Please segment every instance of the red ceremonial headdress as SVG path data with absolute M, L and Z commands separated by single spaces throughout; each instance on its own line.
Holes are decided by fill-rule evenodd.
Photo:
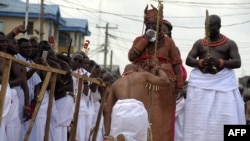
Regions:
M 156 25 L 157 21 L 158 13 L 158 9 L 156 8 L 151 4 L 152 9 L 148 10 L 148 4 L 146 7 L 144 11 L 144 23 L 155 23 Z M 159 14 L 161 15 L 159 15 L 160 17 L 160 21 L 162 21 L 163 17 L 163 8 L 161 8 L 161 10 Z

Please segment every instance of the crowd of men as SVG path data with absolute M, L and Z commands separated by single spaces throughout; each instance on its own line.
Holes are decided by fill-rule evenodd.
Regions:
M 0 32 L 0 50 L 5 53 L 9 54 L 23 61 L 47 66 L 66 71 L 66 75 L 57 74 L 55 86 L 54 98 L 52 107 L 52 111 L 50 123 L 49 140 L 52 141 L 67 141 L 70 135 L 70 128 L 74 122 L 73 119 L 76 96 L 78 92 L 78 84 L 80 79 L 71 75 L 73 73 L 83 75 L 87 77 L 96 78 L 101 82 L 106 81 L 104 82 L 108 85 L 114 82 L 116 78 L 109 70 L 101 69 L 97 63 L 93 60 L 90 60 L 86 54 L 82 51 L 75 52 L 69 57 L 54 51 L 49 41 L 45 40 L 38 42 L 35 38 L 28 39 L 24 38 L 16 39 L 16 36 L 20 33 L 25 33 L 26 31 L 23 25 L 19 25 L 7 34 Z M 39 95 L 47 72 L 37 69 L 24 66 L 13 61 L 10 72 L 2 118 L 0 134 L 2 141 L 23 141 L 30 126 L 31 119 L 38 101 Z M 96 83 L 92 83 L 91 81 L 84 80 L 81 93 L 80 105 L 77 126 L 76 140 L 81 141 L 86 141 L 93 137 L 92 136 L 91 132 L 96 125 L 96 121 L 101 99 L 101 95 L 104 91 L 106 87 L 99 87 Z M 50 91 L 51 87 L 50 81 L 43 97 L 31 131 L 28 137 L 30 141 L 35 141 L 44 140 L 45 129 Z M 96 140 L 102 140 L 104 132 L 103 123 L 103 118 L 101 118 L 98 135 L 97 135 Z M 7 59 L 1 58 L 1 82 L 2 82 L 3 71 L 6 60 Z
M 80 50 L 68 56 L 54 51 L 49 41 L 45 40 L 39 41 L 33 38 L 29 39 L 24 38 L 16 39 L 17 34 L 27 32 L 23 25 L 18 26 L 6 34 L 0 31 L 0 51 L 11 55 L 23 61 L 48 66 L 65 71 L 67 74 L 57 74 L 52 108 L 48 106 L 51 87 L 49 83 L 40 103 L 41 96 L 40 92 L 46 77 L 46 71 L 30 68 L 13 61 L 11 67 L 0 128 L 1 141 L 22 141 L 26 136 L 31 123 L 32 115 L 37 114 L 29 136 L 29 141 L 44 141 L 45 129 L 48 109 L 53 108 L 50 120 L 49 141 L 67 141 L 71 135 L 72 125 L 77 124 L 75 140 L 82 141 L 94 140 L 99 141 L 105 140 L 110 141 L 198 141 L 223 141 L 223 124 L 246 124 L 245 112 L 243 99 L 241 96 L 233 69 L 241 67 L 241 60 L 237 45 L 234 41 L 220 33 L 221 23 L 220 17 L 216 15 L 210 15 L 205 23 L 209 28 L 209 35 L 195 42 L 186 59 L 185 64 L 193 68 L 187 81 L 187 73 L 181 58 L 181 50 L 176 46 L 171 33 L 173 26 L 168 20 L 164 20 L 162 9 L 158 9 L 151 5 L 152 9 L 148 10 L 148 5 L 144 11 L 145 33 L 135 39 L 128 53 L 128 59 L 132 62 L 126 66 L 122 76 L 117 77 L 107 70 L 101 68 L 94 60 L 90 60 L 86 53 Z M 106 87 L 84 79 L 81 84 L 82 79 L 71 73 L 82 75 L 106 83 Z M 77 122 L 73 120 L 78 92 L 80 95 L 80 102 Z M 0 83 L 2 80 L 6 58 L 0 58 Z M 41 104 L 37 113 L 33 113 L 37 104 Z

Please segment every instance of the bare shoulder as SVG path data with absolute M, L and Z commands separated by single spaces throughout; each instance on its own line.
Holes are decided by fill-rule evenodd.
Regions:
M 191 59 L 198 57 L 196 56 L 201 56 L 201 52 L 204 52 L 204 48 L 205 49 L 202 45 L 202 39 L 198 39 L 200 40 L 196 40 L 193 45 L 189 52 L 186 60 L 189 62 L 189 59 L 193 60 Z
M 202 45 L 202 43 L 203 39 L 199 39 L 195 41 L 193 46 L 201 47 Z
M 120 87 L 124 84 L 124 82 L 123 78 L 118 78 L 111 86 L 112 91 L 113 90 Z
M 202 50 L 203 50 L 204 47 L 202 45 L 202 39 L 199 39 L 195 41 L 192 47 L 191 51 L 196 51 L 194 52 L 198 51 L 199 47 L 201 51 Z
M 197 39 L 194 43 L 194 44 L 198 44 L 202 43 L 202 40 L 204 39 Z
M 231 39 L 228 38 L 228 41 L 227 41 L 231 48 L 232 47 L 238 47 L 235 41 Z
M 121 78 L 119 78 L 113 83 L 112 83 L 111 87 L 113 87 L 120 83 Z

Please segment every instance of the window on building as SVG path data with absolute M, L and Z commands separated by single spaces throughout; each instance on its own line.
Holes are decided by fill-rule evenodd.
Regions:
M 67 32 L 59 31 L 59 43 L 58 41 L 59 46 L 61 46 L 68 47 L 70 43 L 70 36 Z
M 27 32 L 28 35 L 33 35 L 34 27 L 34 22 L 29 21 L 27 27 L 28 31 Z M 24 24 L 25 26 L 25 21 Z
M 2 21 L 0 21 L 0 32 L 3 32 L 3 26 L 4 22 Z

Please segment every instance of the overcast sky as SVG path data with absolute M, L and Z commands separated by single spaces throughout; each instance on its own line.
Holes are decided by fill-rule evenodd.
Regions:
M 131 46 L 134 38 L 142 34 L 143 26 L 143 12 L 147 4 L 152 4 L 156 7 L 158 7 L 158 1 L 152 0 L 44 0 L 46 4 L 58 4 L 60 7 L 62 17 L 78 18 L 87 19 L 89 24 L 89 29 L 92 35 L 85 38 L 90 40 L 90 46 L 89 57 L 98 63 L 103 64 L 104 53 L 99 51 L 103 49 L 102 46 L 105 40 L 105 29 L 99 27 L 105 27 L 108 22 L 109 24 L 109 34 L 111 35 L 109 38 L 109 50 L 107 64 L 108 66 L 110 63 L 110 52 L 113 51 L 113 65 L 120 65 L 121 73 L 123 70 L 125 65 L 129 63 L 127 55 L 128 51 Z M 183 61 L 185 64 L 185 59 L 193 44 L 196 40 L 204 37 L 205 33 L 204 26 L 205 14 L 206 8 L 209 12 L 209 14 L 216 14 L 221 17 L 222 23 L 221 33 L 234 40 L 238 45 L 242 60 L 242 64 L 241 68 L 235 70 L 238 78 L 246 75 L 250 75 L 250 67 L 249 63 L 250 59 L 250 0 L 211 0 L 207 1 L 195 0 L 163 0 L 164 12 L 164 18 L 169 20 L 173 26 L 172 36 L 177 46 L 180 48 Z M 32 3 L 40 3 L 40 0 L 28 0 Z M 187 67 L 188 73 L 193 68 Z

